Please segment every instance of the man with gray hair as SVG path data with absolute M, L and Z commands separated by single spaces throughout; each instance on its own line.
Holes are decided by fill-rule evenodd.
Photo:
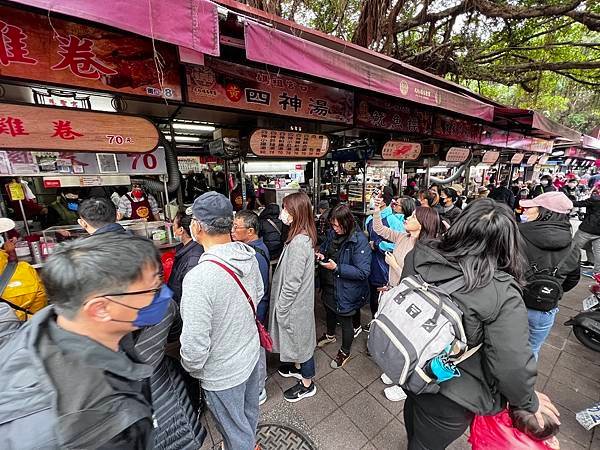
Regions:
M 230 235 L 233 223 L 233 208 L 231 202 L 223 195 L 216 192 L 208 192 L 197 198 L 192 207 L 193 218 L 190 228 L 193 239 L 200 243 L 205 250 L 197 266 L 188 273 L 183 282 L 181 305 L 183 328 L 181 339 L 181 355 L 183 367 L 195 378 L 199 379 L 206 396 L 207 404 L 216 420 L 227 450 L 253 450 L 256 444 L 255 437 L 259 413 L 259 361 L 260 346 L 254 311 L 264 293 L 263 283 L 254 250 L 242 242 L 232 242 Z
M 124 234 L 108 233 L 62 244 L 50 257 L 44 268 L 42 276 L 51 305 L 40 311 L 21 327 L 0 349 L 0 405 L 9 405 L 1 411 L 0 432 L 3 448 L 35 448 L 52 449 L 75 448 L 114 448 L 145 449 L 152 446 L 152 408 L 147 379 L 152 373 L 152 367 L 138 362 L 131 347 L 131 331 L 159 323 L 166 314 L 172 292 L 162 283 L 162 267 L 155 245 L 146 239 Z

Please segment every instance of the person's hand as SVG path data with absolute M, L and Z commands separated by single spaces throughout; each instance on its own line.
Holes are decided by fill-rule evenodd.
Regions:
M 16 245 L 15 246 L 16 238 L 12 238 L 4 243 L 3 248 L 4 251 L 8 253 L 11 253 L 16 250 L 15 249 Z
M 535 391 L 538 398 L 539 404 L 538 411 L 534 414 L 537 420 L 540 428 L 543 428 L 545 423 L 544 421 L 543 414 L 547 416 L 554 422 L 560 426 L 560 422 L 559 418 L 560 414 L 556 407 L 552 403 L 549 397 L 541 392 Z
M 384 209 L 385 209 L 386 205 L 382 197 L 377 197 L 375 200 L 375 211 L 380 211 Z
M 326 269 L 333 271 L 337 268 L 337 264 L 335 261 L 331 260 L 330 261 L 324 264 L 322 264 L 320 265 Z
M 373 241 L 369 241 L 369 244 L 372 251 L 376 250 L 375 249 L 374 243 Z
M 391 267 L 395 268 L 395 269 L 399 267 L 397 262 L 396 259 L 392 253 L 388 252 L 386 252 L 385 255 L 385 262 Z
M 315 256 L 318 261 L 320 261 L 325 259 L 324 255 L 318 252 L 315 252 Z
M 55 232 L 65 238 L 69 238 L 71 237 L 71 233 L 67 230 L 58 230 Z

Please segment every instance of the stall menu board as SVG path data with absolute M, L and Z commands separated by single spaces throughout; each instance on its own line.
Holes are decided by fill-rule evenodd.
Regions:
M 544 156 L 540 157 L 540 158 L 538 162 L 539 164 L 544 165 L 548 162 L 549 157 L 547 156 Z
M 530 146 L 530 150 L 534 152 L 545 153 L 551 153 L 554 143 L 552 140 L 548 140 L 537 138 L 533 138 Z
M 392 100 L 361 94 L 357 94 L 357 109 L 356 124 L 357 128 L 378 129 L 414 134 L 427 135 L 431 133 L 433 118 L 432 112 L 404 104 L 397 99 Z
M 495 164 L 498 160 L 500 156 L 500 152 L 496 151 L 489 151 L 485 152 L 482 159 L 482 163 L 491 165 Z
M 527 165 L 531 166 L 536 164 L 537 160 L 538 160 L 538 156 L 536 155 L 531 155 L 527 160 Z
M 204 66 L 186 65 L 187 97 L 190 103 L 275 114 L 305 119 L 353 124 L 353 92 L 289 76 L 223 61 L 207 57 Z
M 445 157 L 445 161 L 450 162 L 458 163 L 462 163 L 468 160 L 470 156 L 471 152 L 469 148 L 455 147 L 451 147 L 448 151 Z
M 109 174 L 132 175 L 158 175 L 167 173 L 164 149 L 159 148 L 148 153 L 115 154 L 109 153 L 47 152 L 10 151 L 0 151 L 0 175 L 15 175 L 19 176 L 36 175 L 94 175 Z
M 481 138 L 482 125 L 478 123 L 468 120 L 456 118 L 439 114 L 435 117 L 433 129 L 433 136 L 444 139 L 475 144 L 479 143 Z
M 511 160 L 511 164 L 521 164 L 523 160 L 525 155 L 522 153 L 515 153 L 512 158 Z
M 158 146 L 159 136 L 156 127 L 145 118 L 111 113 L 103 113 L 61 108 L 0 103 L 0 148 L 17 149 L 39 149 L 59 151 L 78 151 L 126 153 L 142 153 L 151 151 Z
M 49 19 L 48 15 L 25 11 L 7 6 L 0 6 L 0 76 L 17 78 L 70 86 L 177 100 L 182 99 L 176 48 L 158 41 L 154 43 L 162 68 L 162 81 L 158 76 L 152 41 L 145 38 L 56 18 Z
M 258 129 L 252 133 L 250 140 L 250 147 L 253 153 L 258 156 L 285 158 L 317 158 L 325 156 L 328 150 L 329 144 L 329 139 L 325 135 L 274 130 Z
M 180 172 L 184 174 L 187 174 L 191 172 L 196 173 L 200 173 L 202 170 L 200 157 L 196 156 L 178 156 L 177 159 Z
M 393 140 L 385 143 L 382 149 L 382 157 L 384 160 L 413 161 L 418 160 L 422 152 L 422 147 L 420 143 L 413 143 L 401 141 L 393 141 Z

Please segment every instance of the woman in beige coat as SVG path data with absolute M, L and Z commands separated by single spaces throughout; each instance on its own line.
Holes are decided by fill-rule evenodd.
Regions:
M 317 242 L 317 236 L 310 198 L 305 193 L 295 193 L 284 198 L 282 212 L 280 218 L 284 224 L 290 227 L 287 240 L 273 277 L 271 292 L 269 328 L 273 342 L 273 352 L 280 353 L 281 365 L 278 372 L 281 376 L 297 378 L 299 382 L 284 393 L 284 399 L 292 403 L 316 394 L 316 386 L 312 380 L 315 374 L 314 350 L 316 346 L 316 330 L 314 312 L 315 247 Z

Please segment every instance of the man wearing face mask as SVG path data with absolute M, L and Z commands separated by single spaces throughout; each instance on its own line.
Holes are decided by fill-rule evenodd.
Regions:
M 584 276 L 591 277 L 596 273 L 600 273 L 600 182 L 592 190 L 590 198 L 586 200 L 573 202 L 574 207 L 586 207 L 586 213 L 584 219 L 581 223 L 573 239 L 573 244 L 570 258 L 567 264 L 568 268 L 572 270 L 576 269 L 579 265 L 581 257 L 581 250 L 591 243 L 594 262 L 594 269 L 581 272 Z
M 53 226 L 76 225 L 79 217 L 77 212 L 79 208 L 80 198 L 80 193 L 78 188 L 64 188 L 59 191 L 56 201 L 55 201 L 49 205 L 47 219 L 47 227 Z
M 204 194 L 196 199 L 192 207 L 191 237 L 205 248 L 197 266 L 190 271 L 184 279 L 181 302 L 181 314 L 183 321 L 183 330 L 181 336 L 181 363 L 190 375 L 200 381 L 206 397 L 207 404 L 224 439 L 225 450 L 254 450 L 256 443 L 255 435 L 259 416 L 260 372 L 259 362 L 260 346 L 254 311 L 264 294 L 263 282 L 254 250 L 243 242 L 232 242 L 233 206 L 226 196 L 213 191 Z
M 160 257 L 152 242 L 136 236 L 110 233 L 63 244 L 47 260 L 42 276 L 51 305 L 38 312 L 0 348 L 0 404 L 12 406 L 4 410 L 0 430 L 4 448 L 28 448 L 61 449 L 65 448 L 144 449 L 152 447 L 152 406 L 147 379 L 152 373 L 152 366 L 139 363 L 131 347 L 131 331 L 158 324 L 166 315 L 172 292 L 162 283 Z
M 544 193 L 557 191 L 553 184 L 552 176 L 548 174 L 543 176 L 542 176 L 540 180 L 540 184 L 535 187 L 532 192 L 532 199 Z
M 121 197 L 118 208 L 117 215 L 117 220 L 129 219 L 131 220 L 144 219 L 148 221 L 156 221 L 160 220 L 158 203 L 152 195 L 146 194 L 141 183 L 137 182 L 132 182 L 132 190 Z
M 577 192 L 578 180 L 574 178 L 569 178 L 566 183 L 560 190 L 562 192 L 572 201 L 575 202 L 577 199 Z

